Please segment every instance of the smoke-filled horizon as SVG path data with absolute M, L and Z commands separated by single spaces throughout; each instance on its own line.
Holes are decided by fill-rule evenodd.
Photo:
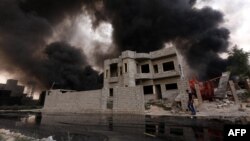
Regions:
M 117 57 L 121 51 L 127 50 L 131 50 L 139 52 L 148 52 L 157 50 L 163 48 L 165 43 L 173 43 L 181 53 L 190 67 L 196 72 L 200 79 L 205 79 L 220 75 L 226 68 L 226 60 L 221 59 L 218 54 L 227 51 L 228 46 L 229 30 L 220 26 L 223 21 L 223 14 L 208 7 L 198 9 L 194 7 L 196 0 L 102 0 L 39 0 L 1 0 L 0 5 L 0 60 L 1 66 L 0 71 L 6 71 L 15 73 L 18 77 L 24 81 L 35 80 L 41 88 L 49 88 L 55 82 L 59 84 L 62 88 L 80 90 L 86 90 L 100 88 L 102 85 L 101 75 L 91 67 L 101 68 L 103 64 L 103 60 L 107 58 Z M 110 23 L 113 29 L 112 36 L 112 42 L 107 43 L 95 41 L 88 43 L 87 39 L 83 37 L 78 39 L 83 41 L 80 46 L 72 44 L 72 38 L 77 31 L 78 18 L 84 15 L 89 16 L 92 22 L 90 27 L 94 32 L 102 23 Z

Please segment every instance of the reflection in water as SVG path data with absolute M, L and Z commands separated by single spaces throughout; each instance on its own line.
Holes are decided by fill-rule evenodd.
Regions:
M 27 115 L 27 116 L 20 118 L 21 122 L 25 124 L 36 124 L 36 120 L 37 116 L 35 115 Z
M 113 131 L 113 120 L 112 116 L 110 117 L 108 117 L 108 125 L 109 131 Z
M 149 116 L 127 115 L 103 115 L 85 114 L 63 115 L 56 115 L 36 113 L 0 113 L 0 128 L 4 128 L 17 130 L 29 135 L 34 136 L 34 130 L 35 132 L 35 136 L 40 138 L 44 137 L 53 136 L 58 141 L 64 141 L 70 139 L 73 141 L 105 141 L 109 140 L 126 141 L 139 141 L 137 140 L 152 141 L 170 140 L 179 141 L 218 141 L 223 140 L 222 132 L 224 123 L 220 121 L 216 121 L 201 119 L 193 119 L 181 117 L 153 117 Z

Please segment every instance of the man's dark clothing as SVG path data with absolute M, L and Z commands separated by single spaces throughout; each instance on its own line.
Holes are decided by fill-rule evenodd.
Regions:
M 193 105 L 193 94 L 189 92 L 188 93 L 189 97 L 188 102 L 188 107 L 189 109 L 192 113 L 192 115 L 195 115 L 196 113 L 195 109 Z
M 188 92 L 189 98 L 190 103 L 193 99 L 192 96 L 194 95 L 192 93 Z

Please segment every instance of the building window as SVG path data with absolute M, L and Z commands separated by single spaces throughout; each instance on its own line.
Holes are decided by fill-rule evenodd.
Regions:
M 118 64 L 116 63 L 112 64 L 110 66 L 110 76 L 113 77 L 117 77 L 118 75 Z
M 127 63 L 124 63 L 125 69 L 125 74 L 127 71 Z
M 108 78 L 108 68 L 106 71 L 106 78 Z
M 122 67 L 120 67 L 120 75 L 122 75 Z
M 149 94 L 153 94 L 153 86 L 151 85 L 149 86 L 144 86 L 143 89 L 145 95 Z
M 174 90 L 178 89 L 178 87 L 177 83 L 173 83 L 171 84 L 165 84 L 166 90 Z
M 107 103 L 107 109 L 113 109 L 113 100 L 108 100 Z
M 150 64 L 144 64 L 146 65 L 141 65 L 141 73 L 149 73 L 150 72 L 149 65 Z
M 154 72 L 157 73 L 158 73 L 158 65 L 154 65 L 153 68 L 154 68 Z
M 113 97 L 113 88 L 110 88 L 109 91 L 109 96 L 112 97 Z
M 175 69 L 174 64 L 174 62 L 173 61 L 169 62 L 163 63 L 163 70 L 166 71 L 174 70 Z
M 136 80 L 135 83 L 136 85 L 140 85 L 141 83 L 141 81 L 140 80 Z

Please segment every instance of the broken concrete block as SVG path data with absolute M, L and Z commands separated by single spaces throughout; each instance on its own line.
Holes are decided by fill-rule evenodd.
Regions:
M 222 105 L 217 105 L 218 110 L 219 109 L 222 108 Z
M 221 105 L 224 107 L 227 107 L 228 105 L 229 104 L 225 103 Z
M 220 102 L 220 100 L 219 99 L 215 99 L 215 102 Z
M 228 104 L 232 103 L 228 100 L 228 101 L 225 102 Z
M 177 112 L 175 110 L 171 110 L 171 113 L 174 114 Z

